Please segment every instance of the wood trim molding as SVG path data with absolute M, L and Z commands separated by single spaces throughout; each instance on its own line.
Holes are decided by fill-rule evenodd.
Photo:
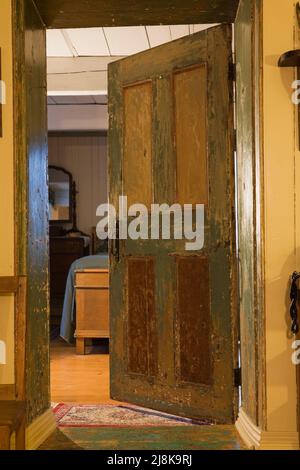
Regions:
M 14 400 L 15 398 L 15 385 L 13 384 L 9 384 L 7 385 L 0 385 L 0 400 Z
M 255 314 L 258 323 L 257 328 L 257 336 L 258 344 L 257 348 L 258 362 L 258 397 L 257 422 L 262 429 L 265 429 L 267 424 L 266 409 L 267 398 L 266 391 L 266 363 L 265 314 L 265 258 L 264 235 L 265 230 L 264 209 L 264 157 L 263 134 L 263 75 L 262 68 L 263 46 L 263 4 L 262 0 L 254 0 L 253 11 L 253 40 L 254 67 L 253 74 L 254 96 L 253 95 L 255 145 L 255 215 L 256 219 L 255 238 L 255 244 L 256 248 L 255 259 L 256 288 L 255 297 Z
M 244 247 L 247 239 L 247 249 L 243 249 L 240 266 L 241 271 L 240 276 L 242 282 L 243 270 L 247 269 L 245 265 L 245 256 L 249 257 L 251 264 L 251 276 L 248 287 L 252 292 L 246 303 L 244 293 L 245 287 L 240 281 L 241 296 L 243 305 L 240 304 L 242 357 L 252 356 L 254 363 L 250 366 L 246 363 L 242 364 L 243 374 L 243 407 L 255 424 L 261 429 L 266 429 L 266 372 L 265 309 L 264 234 L 264 175 L 262 130 L 263 122 L 263 100 L 262 87 L 263 79 L 261 63 L 262 57 L 262 0 L 241 0 L 236 21 L 236 56 L 238 73 L 236 89 L 237 93 L 237 154 L 247 154 L 252 169 L 253 183 L 252 200 L 253 204 L 252 221 L 253 232 L 246 232 L 242 219 L 244 214 L 240 214 L 240 239 L 245 238 Z M 251 116 L 243 111 L 241 98 L 243 88 L 249 85 L 248 100 L 252 110 Z M 242 30 L 237 26 L 247 24 L 248 33 L 243 45 L 243 54 L 239 46 L 238 38 Z M 243 65 L 252 55 L 251 74 L 243 69 Z M 244 145 L 244 132 L 249 133 L 247 149 Z M 238 179 L 237 189 L 242 192 L 242 178 Z M 241 166 L 238 173 L 243 174 L 242 167 L 244 158 L 239 158 Z M 251 326 L 251 330 L 244 331 L 247 320 Z M 245 49 L 249 52 L 245 57 Z M 247 316 L 244 309 L 248 310 Z
M 280 432 L 263 432 L 261 438 L 261 442 L 259 450 L 300 450 L 299 439 L 299 433 L 296 431 L 292 432 L 284 431 Z
M 15 301 L 15 391 L 17 400 L 26 401 L 26 360 L 26 344 L 27 322 L 26 323 L 27 315 L 27 278 L 24 276 L 18 276 L 18 288 Z
M 240 436 L 248 448 L 253 450 L 259 448 L 261 439 L 261 431 L 251 420 L 247 415 L 243 409 L 241 408 L 239 412 L 238 420 L 237 420 L 235 425 L 238 432 Z
M 26 429 L 26 450 L 37 450 L 56 429 L 57 425 L 56 424 L 55 417 L 51 408 L 50 408 L 30 424 Z M 11 438 L 11 449 L 15 449 L 15 441 L 16 437 L 14 432 Z
M 34 205 L 40 203 L 40 208 L 44 213 L 48 203 L 46 178 L 47 158 L 46 95 L 46 61 L 45 50 L 46 32 L 36 11 L 33 0 L 12 0 L 12 21 L 14 72 L 13 80 L 14 104 L 14 145 L 15 229 L 15 275 L 26 276 L 31 287 L 31 294 L 27 301 L 26 324 L 20 325 L 23 329 L 27 326 L 26 345 L 26 372 L 25 389 L 20 393 L 26 393 L 26 401 L 28 405 L 27 421 L 30 423 L 48 407 L 49 399 L 49 374 L 43 372 L 48 363 L 47 329 L 45 327 L 48 316 L 48 260 L 48 243 L 40 243 L 40 238 L 47 240 L 48 225 L 42 216 L 36 221 Z M 35 308 L 40 312 L 39 316 L 34 315 Z M 27 79 L 32 75 L 36 76 L 34 80 Z M 35 235 L 39 232 L 39 238 Z
M 254 450 L 300 450 L 300 437 L 298 431 L 262 431 L 256 426 L 253 423 L 241 407 L 238 419 L 235 425 L 240 436 L 248 448 Z
M 27 226 L 28 222 L 27 211 L 27 150 L 26 127 L 25 115 L 26 105 L 26 79 L 24 71 L 25 56 L 24 49 L 24 21 L 25 13 L 23 0 L 13 0 L 12 8 L 13 8 L 12 26 L 13 36 L 13 62 L 14 66 L 13 73 L 13 94 L 14 138 L 14 187 L 16 188 L 14 198 L 15 242 L 15 273 L 19 275 L 27 275 Z
M 109 338 L 109 332 L 106 330 L 77 330 L 75 334 L 75 338 L 87 338 L 85 339 L 94 338 Z
M 38 449 L 43 442 L 56 430 L 56 422 L 55 417 L 51 408 L 49 408 L 46 412 L 36 419 L 27 427 L 26 432 L 26 450 L 34 450 Z
M 16 294 L 18 290 L 18 277 L 14 276 L 9 277 L 5 276 L 7 277 L 0 277 L 0 295 Z
M 83 2 L 80 0 L 66 0 L 62 1 L 44 0 L 35 0 L 35 3 L 46 26 L 50 28 L 74 28 L 108 26 L 123 26 L 173 24 L 193 24 L 196 18 L 198 23 L 230 23 L 234 21 L 238 4 L 238 0 L 223 1 L 225 0 L 215 0 L 211 2 L 204 0 L 182 2 L 178 0 L 166 0 L 162 2 L 150 2 L 146 0 L 132 0 L 130 10 L 127 6 L 128 2 L 117 0 L 112 0 L 108 2 L 101 0 L 87 0 Z

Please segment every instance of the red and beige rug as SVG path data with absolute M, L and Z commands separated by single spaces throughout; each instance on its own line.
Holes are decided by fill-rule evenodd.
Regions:
M 179 417 L 134 406 L 116 405 L 92 405 L 70 404 L 61 403 L 54 406 L 53 411 L 55 415 L 58 427 L 128 427 L 175 426 L 210 425 L 213 423 L 208 420 L 193 420 Z

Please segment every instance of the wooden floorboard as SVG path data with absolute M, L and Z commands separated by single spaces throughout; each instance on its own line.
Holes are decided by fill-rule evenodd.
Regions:
M 241 450 L 243 447 L 234 426 L 193 426 L 189 427 L 177 426 L 170 427 L 156 427 L 146 428 L 132 427 L 120 428 L 116 427 L 106 428 L 60 428 L 48 438 L 46 442 L 41 446 L 40 450 L 172 450 Z M 109 358 L 108 349 L 104 342 L 100 348 L 87 348 L 88 355 L 82 356 L 77 356 L 75 346 L 70 346 L 59 339 L 51 344 L 51 399 L 53 403 L 86 403 L 119 404 L 109 398 Z
M 115 427 L 107 428 L 60 428 L 41 446 L 40 450 L 244 450 L 243 446 L 238 436 L 234 426 L 193 426 L 189 427 L 177 426 L 170 427 L 137 428 L 130 427 L 122 428 Z
M 87 347 L 87 353 L 84 357 L 76 355 L 76 350 L 75 346 L 70 346 L 62 340 L 57 340 L 51 343 L 51 399 L 52 403 L 61 403 L 61 402 L 86 404 L 87 403 L 100 403 L 104 404 L 111 403 L 115 404 L 119 402 L 110 400 L 109 391 L 109 365 L 108 342 L 105 340 L 101 341 L 101 346 L 93 347 Z

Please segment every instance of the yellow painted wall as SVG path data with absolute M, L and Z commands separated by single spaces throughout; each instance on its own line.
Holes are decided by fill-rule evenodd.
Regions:
M 11 0 L 1 0 L 0 5 L 0 46 L 2 53 L 2 80 L 4 80 L 6 85 L 6 103 L 3 107 L 3 138 L 0 137 L 0 276 L 8 276 L 14 274 L 14 197 L 13 192 L 14 176 L 13 161 L 14 163 L 13 146 L 13 99 L 12 72 L 13 68 L 12 57 L 12 40 L 11 17 Z M 0 365 L 0 384 L 10 384 L 14 382 L 14 310 L 13 299 L 8 297 L 0 297 L 0 340 L 5 341 L 7 348 L 7 357 L 8 361 L 6 365 Z
M 293 339 L 289 335 L 290 326 L 289 311 L 289 278 L 294 270 L 300 271 L 300 199 L 300 155 L 295 133 L 296 125 L 296 109 L 291 100 L 292 90 L 291 85 L 295 78 L 295 69 L 280 69 L 277 65 L 279 57 L 283 52 L 294 49 L 296 24 L 295 9 L 295 0 L 263 0 L 264 82 L 264 133 L 265 203 L 265 273 L 266 285 L 265 296 L 266 308 L 267 426 L 267 431 L 296 431 L 296 369 L 291 360 Z

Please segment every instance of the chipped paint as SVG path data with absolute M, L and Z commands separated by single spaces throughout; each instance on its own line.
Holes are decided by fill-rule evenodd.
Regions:
M 48 161 L 47 154 L 46 97 L 46 38 L 45 31 L 32 1 L 14 0 L 14 15 L 15 55 L 18 59 L 15 64 L 15 88 L 16 106 L 15 110 L 16 166 L 16 182 L 18 190 L 16 200 L 17 228 L 17 269 L 19 274 L 26 275 L 28 279 L 26 360 L 26 398 L 28 405 L 28 422 L 31 422 L 48 408 L 50 399 L 49 392 L 49 337 L 48 326 L 49 322 L 48 275 L 48 197 L 47 174 Z
M 57 430 L 38 450 L 151 450 L 241 450 L 245 449 L 233 426 L 198 426 L 186 427 L 178 426 L 170 428 L 166 427 L 140 428 L 107 428 L 103 429 L 79 428 L 65 428 Z
M 238 0 L 185 0 L 184 3 L 179 0 L 131 0 L 129 3 L 128 0 L 85 0 L 83 3 L 82 0 L 34 0 L 47 27 L 56 28 L 78 28 L 85 27 L 155 25 L 165 24 L 169 25 L 176 24 L 188 24 L 229 23 L 234 21 L 238 5 Z
M 111 391 L 114 398 L 186 416 L 208 416 L 222 422 L 232 422 L 236 412 L 236 394 L 233 387 L 233 370 L 236 364 L 234 341 L 236 328 L 234 230 L 234 187 L 232 99 L 233 86 L 228 80 L 231 57 L 231 26 L 221 26 L 174 42 L 109 65 L 110 100 L 109 104 L 110 126 L 109 146 L 110 150 L 110 199 L 113 204 L 122 192 L 124 184 L 122 168 L 123 150 L 123 127 L 124 105 L 122 90 L 124 86 L 151 79 L 153 83 L 153 127 L 155 131 L 153 141 L 153 200 L 162 204 L 164 196 L 172 204 L 176 198 L 176 151 L 174 133 L 173 88 L 172 72 L 207 62 L 208 110 L 207 120 L 208 124 L 209 208 L 207 212 L 206 245 L 201 256 L 208 255 L 210 262 L 210 272 L 211 310 L 212 334 L 211 338 L 212 356 L 212 385 L 196 384 L 183 381 L 178 373 L 178 358 L 179 331 L 176 325 L 177 298 L 175 289 L 181 289 L 176 283 L 176 256 L 186 256 L 184 241 L 120 241 L 120 262 L 111 257 Z M 158 372 L 156 377 L 128 373 L 127 358 L 127 320 L 128 316 L 127 299 L 128 279 L 126 267 L 128 257 L 152 257 L 155 267 L 156 321 L 158 332 Z
M 259 126 L 259 104 L 255 103 L 260 86 L 258 73 L 254 82 L 253 63 L 258 67 L 259 55 L 259 43 L 258 15 L 260 0 L 241 0 L 236 22 L 236 30 L 235 35 L 236 43 L 237 89 L 237 167 L 238 181 L 237 186 L 239 213 L 239 252 L 240 306 L 241 348 L 243 396 L 243 409 L 256 425 L 264 426 L 263 408 L 264 380 L 264 349 L 263 345 L 264 329 L 264 304 L 262 290 L 262 275 L 260 271 L 261 257 L 261 223 L 259 215 L 261 209 L 260 172 L 260 154 L 257 150 L 258 137 L 255 126 Z

